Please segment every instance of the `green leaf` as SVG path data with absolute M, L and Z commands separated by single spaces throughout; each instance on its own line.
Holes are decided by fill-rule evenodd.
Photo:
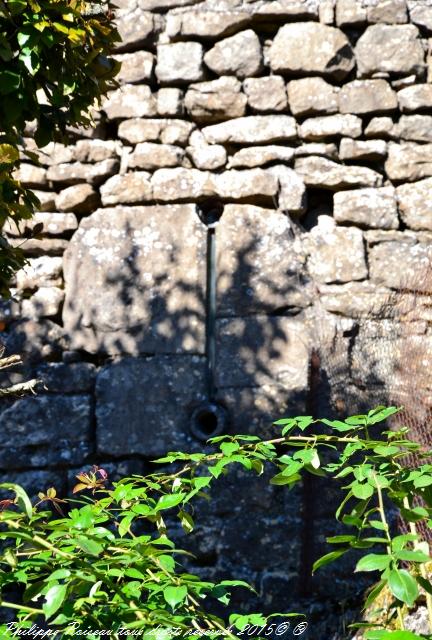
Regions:
M 359 482 L 355 482 L 349 486 L 351 486 L 351 490 L 354 496 L 359 499 L 364 500 L 369 498 L 373 495 L 374 491 L 373 486 L 368 483 L 363 484 Z
M 344 549 L 340 550 L 334 551 L 323 556 L 316 561 L 313 565 L 313 573 L 320 568 L 336 560 L 347 552 L 350 549 Z
M 388 579 L 389 588 L 394 596 L 399 600 L 410 606 L 412 606 L 418 595 L 418 587 L 415 579 L 404 569 L 399 570 L 394 568 L 389 574 Z
M 98 556 L 103 550 L 103 546 L 97 542 L 83 536 L 79 536 L 76 540 L 78 546 L 86 553 L 94 556 Z
M 424 590 L 428 593 L 432 595 L 432 585 L 429 580 L 425 579 L 421 575 L 417 575 L 416 578 L 417 581 Z
M 384 554 L 368 554 L 359 560 L 356 566 L 355 571 L 366 571 L 385 570 L 391 562 L 391 556 Z
M 402 550 L 395 553 L 395 557 L 399 560 L 413 562 L 419 562 L 421 563 L 428 562 L 432 559 L 430 557 L 421 551 L 409 550 Z
M 20 87 L 21 79 L 19 74 L 8 70 L 3 70 L 5 71 L 0 71 L 0 95 L 6 95 L 11 93 L 15 91 Z
M 390 457 L 400 452 L 400 451 L 399 447 L 392 445 L 379 445 L 375 447 L 374 447 L 373 451 L 379 455 L 382 456 Z
M 419 636 L 409 631 L 403 630 L 393 631 L 389 631 L 380 629 L 378 630 L 369 630 L 364 633 L 365 640 L 421 640 L 422 636 Z
M 372 528 L 383 531 L 386 531 L 388 527 L 381 521 L 379 520 L 369 520 L 369 523 L 368 523 Z
M 295 474 L 291 476 L 286 476 L 283 472 L 278 474 L 271 478 L 270 483 L 270 484 L 277 485 L 285 485 L 292 484 L 296 482 L 301 479 L 301 475 L 297 474 Z
M 228 457 L 232 455 L 234 453 L 239 450 L 240 447 L 238 443 L 234 442 L 224 442 L 220 445 L 220 449 L 224 455 Z
M 9 144 L 0 144 L 0 164 L 12 165 L 19 160 L 19 153 L 17 148 Z
M 420 488 L 427 487 L 431 485 L 432 485 L 432 475 L 429 475 L 425 474 L 420 477 L 414 480 L 414 487 L 416 488 Z
M 174 610 L 178 604 L 182 602 L 186 599 L 187 595 L 187 586 L 179 586 L 177 587 L 173 586 L 169 586 L 164 589 L 163 594 L 166 601 L 172 608 Z
M 56 584 L 50 587 L 45 596 L 45 601 L 42 608 L 47 619 L 51 617 L 61 606 L 66 596 L 67 586 L 62 584 Z
M 363 609 L 366 610 L 375 600 L 378 596 L 379 594 L 387 583 L 386 580 L 381 580 L 370 590 L 363 606 Z
M 400 408 L 393 406 L 385 408 L 386 407 L 378 407 L 368 413 L 368 424 L 372 425 L 385 420 L 389 417 L 399 412 Z
M 348 424 L 347 423 L 336 420 L 331 421 L 327 419 L 323 419 L 319 421 L 329 426 L 336 431 L 341 432 L 351 431 L 356 428 L 356 425 Z
M 161 496 L 156 504 L 155 509 L 159 511 L 159 510 L 168 509 L 176 506 L 181 503 L 186 495 L 184 492 L 173 494 L 166 494 Z

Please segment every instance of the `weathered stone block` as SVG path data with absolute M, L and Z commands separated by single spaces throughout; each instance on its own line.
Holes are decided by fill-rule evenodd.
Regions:
M 142 46 L 147 43 L 153 34 L 154 27 L 155 27 L 153 15 L 140 9 L 120 13 L 116 19 L 116 24 L 122 41 L 116 47 L 118 51 L 128 51 L 138 49 Z
M 59 312 L 64 299 L 64 290 L 54 287 L 41 287 L 29 298 L 23 300 L 21 306 L 22 312 L 21 317 L 35 320 L 39 318 L 56 316 Z
M 226 10 L 218 11 L 206 10 L 189 10 L 178 13 L 168 14 L 167 19 L 166 31 L 171 38 L 179 36 L 212 38 L 213 39 L 229 36 L 238 31 L 248 24 L 251 20 L 251 13 L 244 11 L 232 11 Z
M 158 89 L 157 98 L 157 111 L 159 116 L 181 116 L 184 110 L 183 99 L 183 93 L 180 89 L 168 87 Z
M 66 299 L 63 314 L 65 328 L 70 332 L 74 348 L 83 348 L 89 352 L 128 353 L 179 353 L 185 351 L 200 352 L 204 346 L 204 320 L 203 301 L 204 297 L 206 229 L 199 219 L 193 205 L 172 205 L 144 207 L 120 207 L 99 210 L 81 222 L 64 256 Z
M 192 123 L 182 120 L 174 119 L 151 119 L 147 120 L 139 119 L 131 119 L 120 123 L 118 131 L 119 137 L 132 144 L 136 144 L 142 142 L 161 142 L 164 144 L 177 144 L 184 147 L 187 144 L 190 134 L 194 127 Z
M 171 450 L 190 450 L 193 445 L 189 430 L 190 416 L 195 406 L 205 399 L 205 360 L 197 356 L 158 356 L 153 358 L 120 360 L 102 368 L 97 377 L 96 391 L 97 447 L 99 453 L 116 456 L 139 454 L 152 458 L 162 455 Z M 137 380 L 140 380 L 140 393 L 137 395 Z
M 121 152 L 121 144 L 113 140 L 101 140 L 95 139 L 93 140 L 77 140 L 75 147 L 70 148 L 73 150 L 73 159 L 80 162 L 89 162 L 94 163 L 113 158 L 117 158 Z
M 417 142 L 432 142 L 432 116 L 428 115 L 402 115 L 397 123 L 393 128 L 393 133 L 394 137 Z
M 185 106 L 192 119 L 202 122 L 212 122 L 244 116 L 246 109 L 247 98 L 241 91 L 241 85 L 237 78 L 225 76 L 216 80 L 190 85 L 185 96 Z
M 249 29 L 217 42 L 204 56 L 204 62 L 212 71 L 221 76 L 226 75 L 234 75 L 240 78 L 245 78 L 257 75 L 262 68 L 262 51 L 259 39 L 255 32 Z
M 359 39 L 355 48 L 355 56 L 360 77 L 367 77 L 378 72 L 386 72 L 407 75 L 411 73 L 419 74 L 424 67 L 424 53 L 417 28 L 413 25 L 392 25 L 376 24 L 368 27 L 365 32 Z
M 336 0 L 336 24 L 341 27 L 348 26 L 357 25 L 365 23 L 367 18 L 366 9 L 358 0 Z
M 158 45 L 157 50 L 157 62 L 155 72 L 158 80 L 162 83 L 173 83 L 186 84 L 190 82 L 197 82 L 203 79 L 204 74 L 203 65 L 203 48 L 201 44 L 197 42 L 179 42 L 175 43 Z
M 368 281 L 361 282 L 351 282 L 339 285 L 319 285 L 320 300 L 327 311 L 350 318 L 361 318 L 382 317 L 386 315 L 391 299 L 392 294 L 391 290 L 383 287 L 378 287 Z
M 396 190 L 399 209 L 403 222 L 410 228 L 416 230 L 432 230 L 432 204 L 430 195 L 432 186 L 432 177 L 416 182 L 399 186 Z
M 306 190 L 304 181 L 295 171 L 283 165 L 275 165 L 268 168 L 267 172 L 277 177 L 279 184 L 279 191 L 277 197 L 277 205 L 279 209 L 290 214 L 297 215 L 303 213 L 306 208 Z
M 45 168 L 22 162 L 18 168 L 13 173 L 14 179 L 22 182 L 24 186 L 31 188 L 39 188 L 47 185 L 47 171 Z
M 272 116 L 249 116 L 238 118 L 222 123 L 205 127 L 202 132 L 208 142 L 221 144 L 232 143 L 251 143 L 272 142 L 282 140 L 291 140 L 296 138 L 297 134 L 295 121 L 293 117 L 282 115 L 276 115 Z
M 57 255 L 62 255 L 64 251 L 67 247 L 68 241 L 64 239 L 54 238 L 43 238 L 39 239 L 33 238 L 28 238 L 24 240 L 21 238 L 10 238 L 10 244 L 14 247 L 21 247 L 26 256 Z
M 206 197 L 215 196 L 215 190 L 213 176 L 209 173 L 195 169 L 173 168 L 171 169 L 160 169 L 155 172 L 151 179 L 151 184 L 153 192 L 153 198 L 158 201 L 167 202 L 174 202 L 196 200 Z
M 287 110 L 287 97 L 285 83 L 281 76 L 275 75 L 261 78 L 247 78 L 242 85 L 247 96 L 247 101 L 252 110 L 256 112 L 278 112 Z
M 407 9 L 406 0 L 381 0 L 377 4 L 369 6 L 367 9 L 367 18 L 369 22 L 376 23 L 401 24 L 407 22 Z
M 391 180 L 401 181 L 405 180 L 412 181 L 427 177 L 432 175 L 432 144 L 428 144 L 402 143 L 403 144 L 390 143 L 388 150 L 388 158 L 385 164 L 385 169 L 388 176 Z
M 304 272 L 305 260 L 300 244 L 292 237 L 290 219 L 281 212 L 254 206 L 229 204 L 225 206 L 224 212 L 217 229 L 218 314 L 231 316 L 265 312 L 288 306 L 301 307 L 309 303 L 308 293 L 304 283 Z
M 339 108 L 341 113 L 350 114 L 366 114 L 392 111 L 397 109 L 398 103 L 396 94 L 385 80 L 378 79 L 374 80 L 356 80 L 346 84 L 342 87 L 339 93 Z
M 279 188 L 278 179 L 270 173 L 261 169 L 254 169 L 239 171 L 235 169 L 223 172 L 214 176 L 213 179 L 215 191 L 219 197 L 230 200 L 242 200 L 254 197 L 258 199 L 262 198 L 267 199 L 271 199 L 275 197 Z
M 59 193 L 55 200 L 55 205 L 59 211 L 68 212 L 72 212 L 85 215 L 97 208 L 100 200 L 99 195 L 90 184 L 77 184 L 66 188 L 59 192 Z
M 363 280 L 367 278 L 368 274 L 365 257 L 365 252 L 362 232 L 358 229 L 352 227 L 346 228 L 336 226 L 334 220 L 328 216 L 319 216 L 317 225 L 311 229 L 308 239 L 309 254 L 308 265 L 311 273 L 318 282 L 325 283 L 342 283 L 357 280 Z
M 383 117 L 376 117 L 372 118 L 368 125 L 366 126 L 364 134 L 366 138 L 377 138 L 375 137 L 392 138 L 393 136 L 393 131 L 394 125 L 393 120 L 389 117 L 385 116 Z
M 397 229 L 399 225 L 395 195 L 395 191 L 393 187 L 384 187 L 377 189 L 369 188 L 342 192 L 334 194 L 334 217 L 337 222 L 346 223 L 352 223 L 361 227 L 389 229 Z
M 94 386 L 96 375 L 96 366 L 87 362 L 78 362 L 69 364 L 61 363 L 44 363 L 36 369 L 36 377 L 41 379 L 49 393 L 74 393 L 91 392 Z
M 10 355 L 19 353 L 25 362 L 36 362 L 59 359 L 63 351 L 68 348 L 68 342 L 63 329 L 57 324 L 47 319 L 40 319 L 36 321 L 32 320 L 22 320 L 13 324 L 10 328 L 5 342 L 6 350 L 6 354 Z M 41 467 L 46 463 L 42 462 Z
M 338 114 L 334 115 L 324 116 L 306 119 L 299 127 L 299 137 L 306 140 L 316 141 L 328 137 L 341 135 L 356 138 L 360 136 L 362 132 L 362 122 L 360 118 L 354 115 L 343 115 Z
M 43 234 L 54 236 L 62 235 L 66 233 L 74 231 L 77 227 L 78 223 L 75 215 L 71 213 L 64 214 L 62 213 L 36 212 L 31 219 L 20 221 L 18 227 L 14 224 L 5 225 L 4 229 L 9 235 L 16 236 L 20 236 L 25 233 L 32 232 L 36 225 L 43 224 Z
M 427 3 L 419 3 L 418 0 L 408 0 L 408 4 L 410 21 L 416 25 L 424 29 L 428 32 L 432 32 L 432 7 Z
M 269 146 L 246 147 L 237 151 L 234 155 L 230 157 L 228 164 L 228 168 L 247 167 L 251 168 L 253 167 L 262 166 L 275 161 L 290 163 L 294 156 L 294 150 L 293 148 L 280 145 L 267 145 Z
M 35 196 L 39 199 L 40 203 L 40 210 L 47 212 L 55 211 L 55 198 L 56 194 L 52 192 L 47 191 L 43 191 L 35 189 L 32 190 Z
M 336 144 L 332 143 L 306 143 L 294 148 L 294 157 L 317 156 L 323 156 L 337 161 L 339 157 L 337 148 Z
M 339 152 L 339 156 L 341 160 L 379 160 L 383 158 L 387 155 L 387 143 L 383 140 L 354 140 L 350 138 L 343 138 L 340 143 Z
M 333 190 L 348 189 L 351 187 L 377 187 L 382 185 L 383 180 L 381 175 L 375 171 L 365 167 L 341 165 L 334 162 L 323 157 L 311 156 L 296 159 L 295 164 L 295 170 L 303 179 L 307 186 L 320 187 L 327 188 Z
M 140 85 L 126 84 L 107 95 L 107 99 L 103 101 L 102 108 L 109 119 L 150 117 L 157 115 L 156 99 L 148 85 Z
M 29 260 L 27 265 L 17 272 L 16 276 L 18 289 L 35 289 L 42 286 L 61 286 L 62 259 L 58 257 L 42 257 Z
M 135 51 L 137 52 L 120 54 L 113 56 L 115 60 L 121 63 L 121 68 L 116 78 L 121 84 L 132 84 L 150 81 L 152 78 L 155 61 L 153 54 L 147 51 Z
M 207 170 L 214 170 L 219 168 L 225 166 L 227 159 L 227 153 L 224 147 L 220 145 L 209 145 L 200 130 L 194 130 L 191 134 L 189 142 L 191 146 L 187 147 L 187 151 L 193 163 L 198 169 Z
M 269 51 L 269 57 L 271 69 L 276 72 L 316 74 L 331 77 L 337 80 L 341 80 L 354 68 L 354 59 L 352 49 L 346 36 L 338 29 L 317 23 L 311 22 L 287 24 L 280 28 Z
M 181 165 L 185 153 L 183 148 L 173 145 L 166 145 L 147 142 L 142 143 L 138 143 L 128 159 L 128 167 L 141 169 L 152 170 L 163 167 L 173 167 Z
M 24 398 L 16 401 L 0 413 L 0 428 L 3 435 L 3 445 L 0 451 L 0 458 L 3 465 L 9 468 L 24 464 L 28 466 L 40 466 L 30 452 L 30 456 L 25 448 L 29 447 L 33 450 L 43 448 L 46 457 L 41 464 L 45 465 L 75 463 L 81 462 L 86 454 L 90 436 L 91 402 L 90 397 L 85 395 L 72 395 L 70 396 L 41 396 Z M 77 445 L 83 445 L 82 454 L 77 456 L 73 448 Z M 9 452 L 9 462 L 4 462 Z
M 137 171 L 119 175 L 112 176 L 100 188 L 101 199 L 104 206 L 119 204 L 133 204 L 152 200 L 152 188 L 150 182 L 150 178 L 151 174 L 145 171 Z
M 420 110 L 426 108 L 430 108 L 432 104 L 432 84 L 419 84 L 404 88 L 397 93 L 400 109 L 405 112 L 410 112 Z M 432 5 L 431 7 L 431 15 L 432 13 Z
M 369 259 L 370 277 L 373 282 L 379 285 L 383 285 L 394 289 L 398 289 L 409 283 L 415 283 L 416 279 L 416 273 L 424 273 L 426 269 L 430 267 L 432 255 L 430 246 L 423 244 L 414 244 L 408 241 L 398 240 L 378 243 L 369 249 Z
M 227 387 L 245 387 L 279 383 L 288 391 L 301 391 L 307 388 L 309 361 L 309 336 L 303 322 L 291 318 L 262 316 L 258 315 L 248 318 L 221 319 L 218 323 L 218 334 L 219 346 L 217 368 L 217 385 L 222 388 Z
M 287 88 L 289 106 L 292 113 L 296 116 L 301 116 L 319 114 L 330 114 L 338 111 L 338 93 L 339 89 L 328 83 L 322 78 L 315 78 L 303 78 L 296 80 L 292 80 L 288 83 Z
M 93 185 L 98 185 L 112 175 L 115 174 L 119 167 L 119 161 L 114 159 L 111 159 L 93 164 L 76 163 L 70 164 L 61 164 L 49 167 L 47 171 L 47 176 L 49 180 L 55 183 L 73 184 L 77 184 L 81 182 L 88 182 Z

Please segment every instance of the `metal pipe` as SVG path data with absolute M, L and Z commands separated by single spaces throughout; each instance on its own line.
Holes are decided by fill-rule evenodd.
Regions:
M 209 402 L 215 399 L 215 380 L 216 358 L 216 227 L 216 223 L 208 224 L 207 241 L 207 262 L 206 285 L 206 337 L 205 342 L 206 364 L 207 391 Z

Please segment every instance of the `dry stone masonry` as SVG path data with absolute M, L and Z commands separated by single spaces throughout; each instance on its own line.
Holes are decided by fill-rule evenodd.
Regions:
M 54 484 L 63 492 L 75 471 L 98 461 L 115 473 L 142 472 L 149 460 L 170 449 L 199 447 L 189 428 L 191 412 L 206 398 L 205 367 L 206 226 L 200 214 L 211 201 L 224 211 L 216 228 L 217 311 L 216 399 L 228 410 L 230 431 L 271 433 L 271 421 L 283 414 L 308 411 L 309 361 L 313 347 L 322 353 L 322 411 L 356 409 L 350 398 L 374 402 L 366 391 L 383 389 L 392 371 L 367 355 L 367 346 L 382 336 L 400 336 L 399 325 L 387 311 L 392 292 L 409 286 L 430 265 L 432 236 L 432 3 L 428 0 L 117 0 L 117 24 L 123 40 L 114 55 L 122 64 L 118 86 L 100 106 L 93 130 L 70 129 L 70 144 L 50 144 L 40 151 L 38 166 L 25 157 L 17 176 L 41 198 L 41 213 L 22 226 L 29 263 L 16 277 L 14 299 L 0 303 L 3 340 L 9 353 L 24 353 L 26 367 L 12 376 L 14 381 L 36 373 L 46 384 L 40 395 L 3 404 L 0 414 L 0 458 L 9 478 L 21 480 L 33 491 Z M 212 509 L 202 506 L 206 524 L 197 534 L 198 560 L 221 574 L 231 566 L 266 591 L 266 607 L 290 607 L 298 589 L 302 509 L 298 492 L 286 495 L 238 472 L 239 491 L 227 510 L 222 497 Z M 430 308 L 412 302 L 410 332 L 427 343 L 432 335 Z M 331 494 L 324 496 L 314 513 L 323 541 L 332 511 Z M 338 615 L 327 619 L 313 630 L 314 638 L 336 637 Z M 333 574 L 332 593 L 347 595 L 344 574 Z M 315 593 L 330 595 L 325 572 L 313 580 Z M 9 228 L 11 243 L 21 243 L 16 228 Z M 30 124 L 25 146 L 35 151 Z M 273 551 L 264 563 L 260 544 Z

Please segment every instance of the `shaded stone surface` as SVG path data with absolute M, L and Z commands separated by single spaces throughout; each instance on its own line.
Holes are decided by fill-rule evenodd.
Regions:
M 287 24 L 280 28 L 271 46 L 269 53 L 270 65 L 273 71 L 292 73 L 304 72 L 327 76 L 341 81 L 354 67 L 353 53 L 347 37 L 338 29 L 324 25 L 311 22 Z
M 287 306 L 303 306 L 308 304 L 308 293 L 305 284 L 305 257 L 300 243 L 294 240 L 291 233 L 291 224 L 287 216 L 279 212 L 246 205 L 227 205 L 217 228 L 218 313 L 225 315 L 240 315 L 270 311 Z
M 306 158 L 298 158 L 295 162 L 295 170 L 303 179 L 306 185 L 310 186 L 327 188 L 332 190 L 345 189 L 352 187 L 372 187 L 381 186 L 382 182 L 382 176 L 375 171 L 366 167 L 341 165 L 325 158 L 314 156 Z
M 78 162 L 70 164 L 64 163 L 49 167 L 47 174 L 48 179 L 55 183 L 55 182 L 72 185 L 84 182 L 88 182 L 92 185 L 98 185 L 111 175 L 115 174 L 119 167 L 119 161 L 114 159 L 110 159 L 92 164 L 86 164 Z
M 62 259 L 57 257 L 41 257 L 39 258 L 29 259 L 28 263 L 16 274 L 17 285 L 18 289 L 34 289 L 41 286 L 61 286 Z
M 384 187 L 377 189 L 359 189 L 355 191 L 347 191 L 334 194 L 334 217 L 337 222 L 346 223 L 352 223 L 362 227 L 390 229 L 397 229 L 399 225 L 395 195 L 395 191 L 393 187 Z
M 76 184 L 61 190 L 55 199 L 55 205 L 59 211 L 68 212 L 73 212 L 79 214 L 86 214 L 94 210 L 99 205 L 99 195 L 90 184 Z
M 185 96 L 185 106 L 187 111 L 193 119 L 199 122 L 212 122 L 244 116 L 246 109 L 247 98 L 241 91 L 241 84 L 235 77 L 224 76 L 216 80 L 195 84 L 191 84 Z
M 401 74 L 420 73 L 424 67 L 424 52 L 419 37 L 418 29 L 413 25 L 392 25 L 377 24 L 368 27 L 365 32 L 359 39 L 355 48 L 355 56 L 360 77 L 367 77 L 377 72 L 387 72 Z
M 205 399 L 205 371 L 203 357 L 184 356 L 157 356 L 152 358 L 126 359 L 117 361 L 102 368 L 97 377 L 96 389 L 97 448 L 100 454 L 121 455 L 141 454 L 151 458 L 162 455 L 166 452 L 168 443 L 171 450 L 191 450 L 192 441 L 189 431 L 190 416 L 194 407 Z M 139 390 L 137 394 L 137 380 Z
M 369 257 L 370 275 L 372 282 L 392 288 L 396 289 L 402 287 L 406 287 L 408 283 L 414 283 L 416 279 L 414 274 L 423 272 L 430 264 L 432 255 L 430 246 L 420 243 L 413 243 L 402 239 L 399 241 L 391 241 L 378 243 L 369 249 Z
M 81 221 L 80 226 L 71 242 L 64 259 L 66 298 L 63 314 L 65 328 L 70 332 L 73 345 L 91 352 L 126 353 L 176 353 L 186 351 L 200 352 L 203 348 L 203 292 L 205 273 L 200 267 L 204 260 L 205 242 L 205 227 L 200 221 L 192 205 L 172 205 L 164 207 L 123 207 L 99 210 Z

